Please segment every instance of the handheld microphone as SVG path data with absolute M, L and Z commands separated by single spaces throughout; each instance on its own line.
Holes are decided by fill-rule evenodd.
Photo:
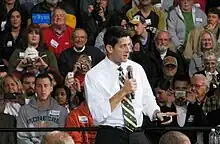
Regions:
M 131 79 L 133 78 L 133 70 L 132 66 L 128 66 L 127 68 L 128 74 L 128 78 Z M 133 91 L 131 94 L 130 94 L 132 99 L 134 99 L 135 95 Z

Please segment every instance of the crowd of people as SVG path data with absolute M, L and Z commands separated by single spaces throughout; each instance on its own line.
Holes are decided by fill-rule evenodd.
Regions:
M 215 126 L 220 125 L 220 20 L 220 1 L 216 0 L 29 0 L 0 0 L 0 122 L 0 128 L 8 128 L 91 127 L 101 126 L 109 130 L 109 126 L 119 129 L 126 133 L 124 129 L 124 108 L 124 96 L 133 95 L 133 99 L 126 98 L 128 104 L 132 103 L 134 108 L 129 113 L 135 117 L 136 132 L 143 129 L 148 142 L 142 143 L 162 144 L 168 144 L 166 136 L 160 137 L 168 131 L 144 131 L 147 127 L 160 127 Z M 0 144 L 29 144 L 52 143 L 53 137 L 60 137 L 77 144 L 98 144 L 107 140 L 98 132 L 88 131 L 72 131 L 65 133 L 55 131 L 49 134 L 45 132 L 0 132 Z M 208 144 L 208 131 L 187 131 L 182 131 L 189 139 L 191 144 Z M 132 68 L 134 78 L 130 73 L 126 77 L 128 63 Z M 164 124 L 164 114 L 173 120 Z M 107 131 L 117 138 L 121 133 Z M 125 77 L 132 80 L 122 79 L 122 86 L 120 78 Z M 123 68 L 117 70 L 118 65 Z M 174 131 L 177 136 L 181 134 Z

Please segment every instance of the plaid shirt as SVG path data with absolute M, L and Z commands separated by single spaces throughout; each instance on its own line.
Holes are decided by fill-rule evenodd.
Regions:
M 206 98 L 202 106 L 202 109 L 205 114 L 207 114 L 207 113 L 215 110 L 219 108 L 220 106 L 220 100 L 219 96 L 214 95 L 210 97 L 208 97 Z

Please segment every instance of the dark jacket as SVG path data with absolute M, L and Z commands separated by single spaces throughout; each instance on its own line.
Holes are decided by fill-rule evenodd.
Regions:
M 211 126 L 216 126 L 220 124 L 220 107 L 219 109 L 209 112 L 207 115 L 208 124 Z
M 16 128 L 16 118 L 13 116 L 7 114 L 1 113 L 0 114 L 0 128 Z M 16 132 L 0 132 L 0 144 L 15 144 L 17 143 Z
M 195 104 L 189 103 L 187 107 L 187 111 L 186 116 L 185 123 L 183 127 L 198 126 L 203 126 L 207 125 L 207 122 L 206 117 L 202 110 L 202 109 L 198 104 L 194 103 Z M 184 133 L 189 137 L 192 144 L 197 142 L 197 131 L 181 131 Z M 174 104 L 170 107 L 164 106 L 161 107 L 161 111 L 164 112 L 178 112 L 176 111 L 176 107 Z M 177 121 L 177 117 L 175 116 L 174 115 L 173 120 L 170 124 L 166 125 L 167 126 L 179 126 Z
M 162 64 L 162 60 L 160 59 L 158 59 L 156 50 L 153 42 L 154 36 L 155 35 L 150 32 L 149 31 L 147 41 L 145 45 L 144 45 L 139 42 L 140 46 L 140 51 L 138 52 L 133 52 L 131 55 L 131 59 L 136 62 L 140 64 L 143 68 L 144 69 L 150 84 L 152 88 L 152 89 L 157 87 L 159 80 L 163 78 Z M 136 39 L 139 39 L 135 36 L 132 38 L 134 42 L 135 38 Z M 135 40 L 137 41 L 139 40 Z M 134 44 L 136 43 L 132 43 Z
M 87 54 L 85 55 L 91 56 L 92 63 L 92 67 L 93 66 L 97 64 L 102 60 L 105 58 L 104 52 L 103 54 L 98 48 L 90 46 L 85 46 L 85 50 L 80 53 L 76 52 L 73 48 L 69 48 L 62 52 L 58 61 L 59 68 L 60 72 L 63 76 L 66 76 L 67 73 L 73 71 L 73 67 L 75 64 L 77 60 L 81 54 Z
M 23 41 L 24 33 L 23 29 L 21 29 L 18 36 L 14 41 L 14 39 L 12 35 L 10 30 L 5 30 L 1 33 L 0 38 L 0 58 L 9 61 L 10 56 L 11 56 L 15 49 L 19 47 L 22 43 Z

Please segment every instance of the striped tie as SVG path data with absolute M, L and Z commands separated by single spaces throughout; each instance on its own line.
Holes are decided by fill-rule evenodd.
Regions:
M 132 105 L 131 97 L 130 95 L 126 97 L 125 96 L 121 103 L 123 115 L 124 120 L 124 124 L 125 128 L 126 128 L 130 131 L 133 132 L 137 126 L 137 121 L 135 117 L 134 109 Z M 125 81 L 124 76 L 123 70 L 122 67 L 120 67 L 118 68 L 119 72 L 119 80 L 120 88 L 122 88 L 124 84 Z

